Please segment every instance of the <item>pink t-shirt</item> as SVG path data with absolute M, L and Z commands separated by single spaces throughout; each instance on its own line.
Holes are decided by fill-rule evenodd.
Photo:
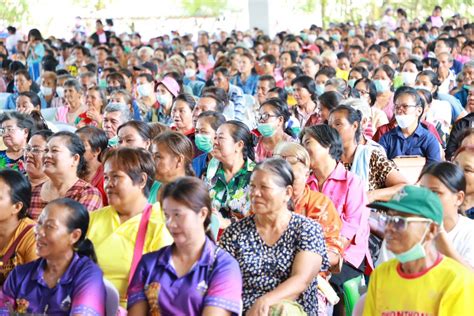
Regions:
M 351 241 L 349 247 L 345 249 L 344 255 L 344 259 L 355 267 L 359 267 L 366 256 L 370 266 L 373 267 L 371 256 L 369 250 L 368 243 L 370 232 L 369 221 L 370 209 L 366 206 L 368 203 L 367 196 L 361 179 L 356 175 L 345 169 L 342 163 L 338 163 L 336 167 L 326 180 L 321 188 L 320 188 L 316 178 L 312 173 L 306 181 L 311 190 L 323 193 L 331 199 L 335 206 L 340 216 L 343 223 L 341 231 L 341 235 Z

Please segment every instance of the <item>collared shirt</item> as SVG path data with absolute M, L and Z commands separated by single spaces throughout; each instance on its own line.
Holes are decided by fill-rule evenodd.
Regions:
M 234 176 L 229 182 L 226 181 L 225 174 L 221 163 L 217 159 L 213 158 L 208 165 L 205 181 L 208 185 L 210 189 L 210 195 L 213 205 L 224 217 L 229 219 L 234 217 L 241 218 L 247 214 L 250 208 L 249 191 L 249 187 L 251 174 L 256 164 L 247 158 L 243 166 Z
M 323 193 L 331 199 L 337 210 L 342 221 L 341 237 L 342 236 L 351 241 L 350 245 L 345 250 L 344 259 L 350 263 L 355 267 L 359 267 L 366 256 L 371 265 L 371 261 L 368 246 L 368 241 L 370 232 L 369 223 L 370 210 L 366 207 L 367 203 L 367 196 L 361 179 L 356 175 L 345 169 L 342 163 L 338 163 L 336 167 L 320 188 L 316 178 L 312 173 L 309 177 L 307 182 L 311 190 Z
M 2 307 L 0 310 L 0 315 L 8 315 L 8 303 L 12 304 L 15 311 L 20 313 L 56 315 L 71 315 L 75 314 L 88 315 L 105 315 L 105 305 L 106 293 L 103 281 L 103 274 L 99 267 L 89 258 L 75 254 L 69 266 L 65 272 L 61 277 L 55 287 L 49 288 L 43 278 L 46 260 L 41 258 L 32 262 L 17 267 L 12 271 L 3 287 L 4 296 L 2 300 Z
M 300 109 L 296 104 L 293 108 L 293 114 L 295 118 L 299 121 L 301 127 L 304 127 L 313 125 L 317 124 L 321 122 L 321 118 L 319 113 L 318 111 L 318 107 L 316 106 L 313 112 L 308 114 L 304 113 Z M 309 123 L 307 122 L 310 121 Z
M 240 303 L 242 292 L 242 278 L 237 261 L 229 254 L 214 244 L 207 236 L 206 241 L 200 258 L 184 276 L 178 276 L 173 264 L 172 255 L 173 246 L 167 246 L 155 252 L 144 255 L 138 266 L 128 291 L 128 308 L 141 301 L 147 301 L 151 313 L 158 311 L 163 315 L 200 315 L 206 306 L 214 306 L 230 311 L 234 315 L 240 314 L 241 308 Z
M 425 157 L 427 163 L 438 161 L 441 159 L 439 142 L 436 139 L 428 130 L 419 123 L 413 134 L 405 138 L 402 131 L 398 126 L 383 135 L 379 142 L 386 152 L 389 159 L 392 159 L 401 156 L 413 155 Z
M 257 145 L 255 148 L 255 158 L 256 162 L 260 162 L 266 159 L 267 158 L 271 158 L 273 155 L 273 149 L 269 150 L 265 148 L 262 142 L 263 136 L 261 136 L 258 141 Z M 281 141 L 284 142 L 295 142 L 296 140 L 285 132 Z
M 245 94 L 254 95 L 255 95 L 257 91 L 257 87 L 259 76 L 256 74 L 251 74 L 247 79 L 245 82 L 243 82 L 240 74 L 238 74 L 231 78 L 230 82 L 235 85 L 241 88 Z
M 117 212 L 112 206 L 108 206 L 90 214 L 90 222 L 87 236 L 94 244 L 98 259 L 98 263 L 104 272 L 104 276 L 117 288 L 121 297 L 121 303 L 123 307 L 126 303 L 126 294 L 130 269 L 139 225 L 141 219 L 142 213 L 138 214 L 124 222 L 121 223 Z M 172 239 L 165 225 L 164 218 L 159 203 L 153 204 L 152 211 L 147 228 L 144 246 L 143 253 L 148 253 L 159 249 L 172 243 Z
M 89 212 L 96 210 L 102 207 L 102 196 L 98 189 L 82 179 L 78 179 L 76 183 L 67 191 L 64 197 L 66 198 L 70 198 L 84 205 Z M 29 214 L 32 218 L 36 220 L 42 211 L 45 206 L 47 205 L 48 201 L 44 201 L 41 197 L 41 190 L 44 183 L 33 187 L 31 201 L 29 210 Z
M 302 196 L 297 199 L 299 200 L 294 200 L 294 212 L 303 215 L 316 221 L 321 225 L 326 243 L 327 249 L 328 250 L 342 255 L 344 250 L 343 244 L 340 237 L 340 233 L 342 226 L 342 222 L 334 205 L 330 198 L 319 192 L 313 191 L 306 185 Z

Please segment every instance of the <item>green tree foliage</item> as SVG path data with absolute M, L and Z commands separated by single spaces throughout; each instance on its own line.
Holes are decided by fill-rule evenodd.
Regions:
M 19 22 L 28 17 L 29 13 L 29 9 L 28 0 L 0 0 L 0 20 L 6 21 L 10 24 L 14 24 Z
M 222 11 L 226 9 L 228 4 L 226 0 L 181 0 L 181 4 L 182 6 L 189 16 L 216 16 L 221 15 Z

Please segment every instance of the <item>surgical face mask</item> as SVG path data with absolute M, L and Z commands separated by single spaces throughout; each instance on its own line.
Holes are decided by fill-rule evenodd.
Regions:
M 53 91 L 53 89 L 49 87 L 41 86 L 40 88 L 41 92 L 44 96 L 48 96 L 52 95 Z
M 143 97 L 147 97 L 151 95 L 153 91 L 152 90 L 150 84 L 146 83 L 148 84 L 141 84 L 137 86 L 137 91 L 139 95 Z
M 289 94 L 293 94 L 294 92 L 294 88 L 290 86 L 291 87 L 285 87 L 285 91 Z
M 196 74 L 196 70 L 191 68 L 186 68 L 184 71 L 185 78 L 186 77 L 194 77 Z
M 84 45 L 85 49 L 86 47 L 89 51 L 92 50 L 93 47 L 92 44 L 88 43 L 85 43 Z
M 309 34 L 308 36 L 308 40 L 310 43 L 314 43 L 317 38 L 317 35 L 315 34 Z
M 377 93 L 383 93 L 389 91 L 390 87 L 390 81 L 388 80 L 375 80 L 373 81 L 376 89 Z
M 207 153 L 211 152 L 213 148 L 213 142 L 212 138 L 208 135 L 200 134 L 196 134 L 195 137 L 195 142 L 196 146 L 199 150 L 204 152 Z
M 159 48 L 160 44 L 158 42 L 154 42 L 153 44 L 153 48 L 155 49 Z
M 56 92 L 57 94 L 60 98 L 64 98 L 64 88 L 61 86 L 57 86 L 56 88 Z
M 354 88 L 354 87 L 356 80 L 357 79 L 349 79 L 348 82 L 348 86 L 352 88 Z
M 337 41 L 339 42 L 341 38 L 341 35 L 339 34 L 335 34 L 331 35 L 331 37 L 332 39 Z
M 155 95 L 158 102 L 162 105 L 166 105 L 171 101 L 169 96 L 168 95 L 160 94 L 156 93 L 158 94 Z
M 416 80 L 417 74 L 418 73 L 408 72 L 401 72 L 402 80 L 403 78 L 403 83 L 408 86 L 410 86 L 414 85 Z
M 402 253 L 398 254 L 394 254 L 396 259 L 400 262 L 403 263 L 414 261 L 422 258 L 426 257 L 426 253 L 424 247 L 423 248 L 423 243 L 427 233 L 429 230 L 429 225 L 428 225 L 420 241 L 413 246 L 413 247 L 406 251 Z
M 410 127 L 416 119 L 416 116 L 414 115 L 409 115 L 403 114 L 405 115 L 395 115 L 396 121 L 398 125 L 401 129 L 405 129 Z
M 275 134 L 276 130 L 275 126 L 274 126 L 270 123 L 260 123 L 259 125 L 258 123 L 257 129 L 263 137 L 271 137 Z
M 107 87 L 107 83 L 106 79 L 99 79 L 98 85 L 100 89 L 106 89 Z
M 397 48 L 395 47 L 390 47 L 390 49 L 389 49 L 391 53 L 397 54 Z
M 325 85 L 323 84 L 318 84 L 315 86 L 315 90 L 318 96 L 322 95 L 325 91 Z
M 348 34 L 350 37 L 354 37 L 355 35 L 355 31 L 356 30 L 353 29 L 349 30 Z

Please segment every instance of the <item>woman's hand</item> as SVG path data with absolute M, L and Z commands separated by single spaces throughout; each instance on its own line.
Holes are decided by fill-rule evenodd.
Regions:
M 98 123 L 99 125 L 102 121 L 102 116 L 100 112 L 94 109 L 91 109 L 86 112 L 86 116 L 90 119 Z
M 246 316 L 267 316 L 269 313 L 271 304 L 266 300 L 265 296 L 261 296 L 263 297 L 258 298 L 247 313 L 246 312 Z

